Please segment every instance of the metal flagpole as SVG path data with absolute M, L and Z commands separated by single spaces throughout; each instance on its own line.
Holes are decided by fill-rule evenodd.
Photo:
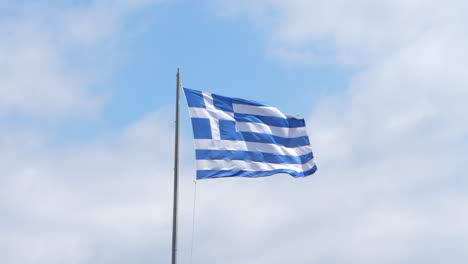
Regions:
M 175 136 L 175 145 L 174 168 L 174 187 L 173 210 L 173 219 L 172 242 L 172 264 L 177 264 L 177 222 L 178 200 L 178 170 L 179 164 L 178 166 L 179 146 L 179 120 L 180 112 L 179 114 L 180 98 L 180 85 L 181 87 L 180 78 L 180 70 L 178 67 L 177 71 L 177 75 L 176 100 L 176 113 Z

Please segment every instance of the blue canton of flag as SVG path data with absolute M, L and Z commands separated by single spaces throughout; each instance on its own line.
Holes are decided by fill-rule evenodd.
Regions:
M 195 141 L 197 170 L 197 179 L 239 176 L 246 177 L 259 177 L 268 176 L 279 173 L 287 173 L 294 177 L 303 177 L 313 174 L 317 169 L 313 159 L 313 155 L 306 129 L 304 120 L 294 116 L 284 114 L 276 108 L 259 102 L 217 95 L 184 88 L 189 108 Z

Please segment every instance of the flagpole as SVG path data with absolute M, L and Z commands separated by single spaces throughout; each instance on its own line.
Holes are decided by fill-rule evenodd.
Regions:
M 177 81 L 176 92 L 176 114 L 175 135 L 174 170 L 174 187 L 173 210 L 173 218 L 172 241 L 172 264 L 177 264 L 177 220 L 178 214 L 177 216 L 178 208 L 178 171 L 179 163 L 178 165 L 179 153 L 179 119 L 180 115 L 179 111 L 180 105 L 180 85 L 181 87 L 180 78 L 180 70 L 178 67 L 176 76 Z

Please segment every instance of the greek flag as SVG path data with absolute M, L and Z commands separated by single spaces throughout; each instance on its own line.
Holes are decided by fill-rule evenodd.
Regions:
M 284 114 L 274 107 L 254 101 L 217 95 L 184 88 L 189 108 L 194 136 L 196 153 L 197 179 L 239 176 L 246 177 L 259 177 L 268 176 L 279 173 L 287 173 L 294 177 L 303 177 L 313 174 L 317 169 L 313 159 L 313 155 L 307 134 L 304 120 L 295 116 Z

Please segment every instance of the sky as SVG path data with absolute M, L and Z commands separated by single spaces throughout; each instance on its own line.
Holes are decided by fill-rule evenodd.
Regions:
M 171 251 L 173 152 L 176 70 L 181 67 L 183 87 L 230 96 L 261 101 L 305 118 L 319 171 L 308 178 L 296 179 L 284 174 L 257 179 L 236 178 L 195 181 L 195 163 L 191 129 L 185 99 L 181 105 L 180 212 L 179 225 L 179 263 L 273 264 L 410 263 L 465 263 L 468 259 L 468 180 L 465 176 L 468 168 L 468 107 L 467 2 L 458 0 L 439 1 L 427 0 L 355 0 L 243 0 L 233 1 L 211 0 L 0 0 L 0 196 L 0 263 L 10 264 L 169 263 Z

